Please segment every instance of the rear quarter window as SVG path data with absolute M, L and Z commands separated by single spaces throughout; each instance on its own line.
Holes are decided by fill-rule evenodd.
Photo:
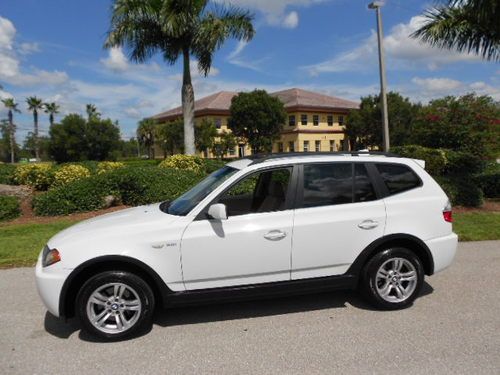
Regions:
M 421 180 L 411 168 L 402 164 L 397 164 L 381 163 L 375 165 L 390 195 L 392 195 L 407 191 L 418 187 L 422 185 Z

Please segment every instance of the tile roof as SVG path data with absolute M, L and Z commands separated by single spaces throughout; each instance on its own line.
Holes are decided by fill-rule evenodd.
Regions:
M 359 108 L 359 104 L 355 102 L 335 97 L 296 88 L 294 88 L 271 93 L 270 95 L 277 97 L 284 103 L 285 108 L 297 108 L 301 109 L 304 108 L 332 110 L 334 109 L 347 110 Z M 217 93 L 207 96 L 195 101 L 195 111 L 196 115 L 204 114 L 217 113 L 222 114 L 229 111 L 232 98 L 239 94 L 236 92 L 221 91 Z M 151 118 L 157 120 L 167 120 L 182 116 L 182 107 L 177 107 L 153 116 Z

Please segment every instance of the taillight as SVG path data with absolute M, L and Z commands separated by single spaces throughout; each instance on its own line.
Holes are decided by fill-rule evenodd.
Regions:
M 452 207 L 450 201 L 447 201 L 447 203 L 443 209 L 443 217 L 446 222 L 453 222 L 452 211 Z

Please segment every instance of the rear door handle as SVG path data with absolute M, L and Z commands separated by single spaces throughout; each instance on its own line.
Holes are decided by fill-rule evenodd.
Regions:
M 371 220 L 365 220 L 359 224 L 358 225 L 359 228 L 366 230 L 372 229 L 376 228 L 379 224 L 377 221 Z
M 279 240 L 286 237 L 287 233 L 279 230 L 272 230 L 264 235 L 264 239 L 265 238 L 272 241 Z

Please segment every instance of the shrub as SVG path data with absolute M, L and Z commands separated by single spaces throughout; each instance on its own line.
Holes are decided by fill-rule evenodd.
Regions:
M 17 184 L 24 185 L 28 185 L 38 190 L 46 190 L 50 187 L 53 182 L 54 177 L 52 168 L 51 164 L 47 163 L 35 163 L 31 164 L 25 164 L 17 166 L 14 172 L 14 180 Z
M 454 204 L 469 207 L 479 207 L 483 204 L 484 198 L 483 193 L 481 189 L 473 180 L 469 179 L 458 179 L 452 182 L 454 183 L 456 190 L 456 194 L 453 201 Z
M 16 197 L 10 196 L 0 196 L 0 221 L 3 221 L 13 219 L 20 215 L 20 210 L 19 201 Z
M 476 177 L 476 181 L 483 191 L 485 197 L 490 198 L 500 198 L 500 165 L 495 161 L 488 164 L 484 172 Z
M 182 171 L 170 169 L 147 168 L 123 168 L 112 170 L 105 174 L 97 175 L 70 183 L 64 186 L 55 188 L 34 198 L 33 205 L 35 214 L 49 216 L 58 215 L 95 210 L 105 207 L 105 197 L 112 194 L 126 205 L 140 205 L 174 199 L 200 180 L 203 176 L 190 171 Z
M 53 185 L 54 187 L 58 186 L 62 186 L 74 181 L 90 176 L 90 171 L 85 167 L 80 165 L 72 164 L 68 164 L 62 166 L 55 171 L 54 176 L 54 181 Z
M 480 173 L 484 170 L 485 166 L 485 162 L 478 157 L 478 156 L 468 152 L 446 150 L 446 155 L 447 161 L 444 173 L 448 175 L 468 177 Z
M 111 170 L 122 168 L 126 165 L 125 164 L 120 162 L 116 162 L 107 161 L 103 162 L 99 162 L 97 165 L 97 174 L 100 174 L 105 173 Z
M 159 164 L 159 167 L 164 168 L 176 169 L 181 170 L 187 170 L 192 171 L 196 173 L 201 173 L 205 171 L 204 162 L 203 164 L 203 159 L 197 156 L 191 155 L 186 155 L 179 154 L 168 157 Z
M 204 168 L 206 173 L 209 174 L 223 167 L 227 162 L 219 159 L 203 159 Z
M 443 172 L 447 163 L 447 159 L 445 151 L 441 149 L 437 149 L 427 148 L 422 146 L 416 145 L 410 145 L 406 146 L 393 147 L 391 151 L 404 157 L 425 160 L 425 168 L 431 175 L 436 176 L 440 176 Z
M 14 165 L 10 164 L 5 164 L 0 162 L 0 184 L 13 184 L 14 182 L 14 173 L 16 168 Z

